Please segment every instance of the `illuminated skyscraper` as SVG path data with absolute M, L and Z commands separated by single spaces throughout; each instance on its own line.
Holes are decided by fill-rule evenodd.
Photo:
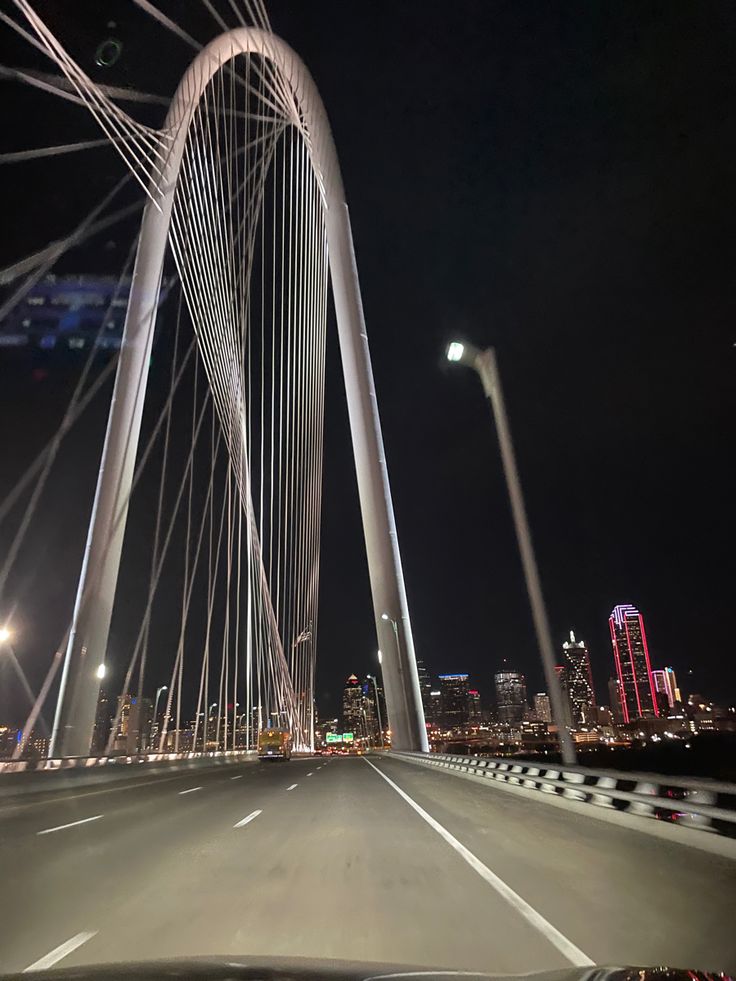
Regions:
M 150 698 L 139 698 L 129 694 L 118 696 L 116 713 L 118 721 L 113 746 L 115 751 L 132 755 L 145 751 L 149 745 L 153 711 L 153 704 Z
M 555 665 L 555 672 L 560 689 L 562 703 L 563 719 L 562 721 L 565 726 L 571 727 L 573 723 L 572 710 L 572 704 L 569 693 L 568 685 L 567 672 L 568 668 L 567 664 Z
M 442 695 L 441 691 L 437 689 L 432 689 L 429 694 L 429 707 L 427 715 L 427 721 L 434 725 L 442 725 Z
M 595 705 L 595 699 L 589 653 L 584 642 L 576 641 L 574 632 L 570 630 L 570 640 L 562 644 L 565 659 L 567 688 L 572 708 L 572 719 L 575 724 L 586 722 L 590 714 L 588 710 Z
M 623 708 L 621 694 L 621 685 L 618 678 L 610 678 L 608 682 L 608 687 L 610 706 L 613 722 L 616 724 L 622 724 L 624 721 Z
M 479 724 L 481 720 L 481 710 L 480 695 L 477 690 L 468 690 L 468 720 L 470 724 Z
M 448 674 L 439 676 L 440 687 L 442 702 L 442 709 L 443 725 L 448 729 L 466 726 L 469 720 L 468 681 L 468 674 Z
M 552 722 L 550 699 L 548 694 L 541 692 L 534 695 L 534 711 L 536 716 L 539 721 L 549 724 Z
M 430 702 L 430 695 L 432 687 L 429 674 L 423 661 L 420 657 L 416 659 L 418 677 L 423 708 L 427 721 L 431 709 Z
M 495 673 L 495 685 L 498 716 L 499 722 L 516 723 L 523 721 L 527 705 L 527 694 L 525 676 L 518 672 L 506 670 Z
M 343 694 L 342 716 L 343 732 L 352 732 L 357 736 L 363 736 L 366 727 L 363 715 L 363 689 L 357 677 L 353 673 L 346 682 Z
M 616 605 L 609 618 L 609 625 L 617 674 L 620 685 L 622 712 L 625 723 L 639 718 L 659 716 L 642 614 L 633 606 L 629 604 Z
M 652 671 L 655 693 L 664 693 L 667 702 L 668 708 L 672 708 L 678 703 L 682 701 L 673 667 L 667 667 L 663 669 Z

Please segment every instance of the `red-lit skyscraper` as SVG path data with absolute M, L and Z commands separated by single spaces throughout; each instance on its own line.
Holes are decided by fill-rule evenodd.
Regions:
M 659 716 L 642 614 L 631 604 L 622 604 L 615 607 L 609 618 L 609 625 L 618 680 L 624 723 L 639 718 Z

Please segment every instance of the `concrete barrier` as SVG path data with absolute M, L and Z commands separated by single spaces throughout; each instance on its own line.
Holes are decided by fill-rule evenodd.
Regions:
M 30 761 L 14 761 L 0 762 L 0 802 L 7 803 L 11 798 L 50 791 L 57 791 L 61 793 L 116 781 L 133 780 L 137 777 L 152 776 L 247 762 L 257 762 L 256 751 L 225 751 L 211 754 L 146 754 L 141 756 L 88 758 Z
M 717 781 L 652 774 L 628 773 L 607 770 L 603 771 L 511 759 L 400 752 L 391 751 L 390 756 L 427 766 L 437 767 L 466 774 L 475 779 L 496 782 L 597 807 L 678 825 L 700 831 L 736 839 L 736 785 Z

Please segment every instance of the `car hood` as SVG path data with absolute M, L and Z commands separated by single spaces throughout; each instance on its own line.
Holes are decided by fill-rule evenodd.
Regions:
M 96 965 L 33 972 L 35 976 L 52 978 L 56 981 L 176 981 L 183 978 L 187 981 L 415 981 L 495 981 L 527 979 L 531 981 L 716 981 L 730 981 L 729 975 L 660 967 L 595 967 L 580 969 L 575 968 L 518 975 L 463 971 L 402 965 L 326 960 L 224 956 Z M 1 981 L 18 975 L 3 975 Z

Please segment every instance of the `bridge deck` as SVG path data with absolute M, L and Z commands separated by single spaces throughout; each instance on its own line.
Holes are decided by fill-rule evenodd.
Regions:
M 137 779 L 124 789 L 118 783 L 59 796 L 56 792 L 0 805 L 0 874 L 4 898 L 0 929 L 0 971 L 22 970 L 74 936 L 95 933 L 58 965 L 208 954 L 258 954 L 398 962 L 505 973 L 560 968 L 570 963 L 559 949 L 441 836 L 364 759 L 320 758 L 260 765 L 239 765 Z M 736 863 L 699 851 L 395 760 L 376 758 L 373 763 L 555 929 L 596 963 L 670 964 L 733 972 L 736 968 L 736 936 L 733 930 Z M 238 828 L 255 811 L 262 812 Z

